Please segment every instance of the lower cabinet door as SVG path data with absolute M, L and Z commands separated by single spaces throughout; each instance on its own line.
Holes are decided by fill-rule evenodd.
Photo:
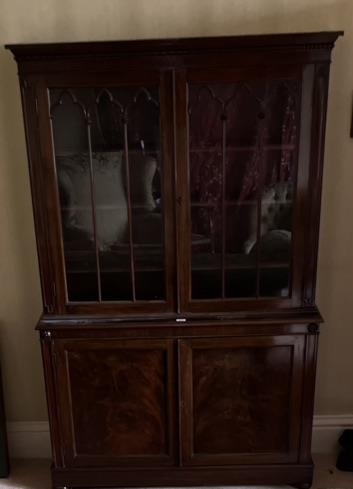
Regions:
M 260 463 L 289 463 L 298 460 L 303 374 L 303 360 L 305 336 L 264 336 L 183 340 L 179 342 L 180 354 L 182 410 L 181 421 L 183 463 L 197 465 L 215 465 Z
M 176 375 L 173 356 L 173 342 L 168 340 L 69 340 L 59 339 L 54 341 L 53 348 L 56 366 L 56 380 L 62 441 L 65 464 L 69 466 L 96 466 L 174 464 L 175 404 Z

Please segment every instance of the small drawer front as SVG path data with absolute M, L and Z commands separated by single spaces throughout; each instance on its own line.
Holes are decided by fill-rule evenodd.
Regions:
M 180 340 L 181 371 L 183 460 L 185 464 L 201 465 L 251 463 L 266 463 L 295 462 L 298 458 L 299 445 L 304 348 L 305 335 L 295 336 L 269 336 Z
M 59 415 L 62 426 L 65 464 L 73 466 L 147 465 L 155 464 L 159 465 L 172 464 L 174 457 L 174 431 L 175 377 L 172 342 L 168 340 L 79 340 L 55 340 L 54 348 L 56 359 L 57 386 L 59 397 Z

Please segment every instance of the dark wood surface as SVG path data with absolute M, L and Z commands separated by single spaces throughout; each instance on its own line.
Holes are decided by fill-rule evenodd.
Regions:
M 220 465 L 257 462 L 272 463 L 294 462 L 298 459 L 299 440 L 300 412 L 288 411 L 288 406 L 300 405 L 302 392 L 304 337 L 295 335 L 247 338 L 216 338 L 181 341 L 182 396 L 184 401 L 184 429 L 182 434 L 185 462 L 194 465 Z
M 26 46 L 10 47 L 17 56 L 31 57 L 33 66 L 21 76 L 24 111 L 30 163 L 33 199 L 45 313 L 54 314 L 80 314 L 135 315 L 176 313 L 193 314 L 223 313 L 288 310 L 314 304 L 314 296 L 323 157 L 325 118 L 330 52 L 333 41 L 340 33 L 273 36 L 266 38 L 253 36 L 230 39 L 168 41 L 147 43 L 145 47 L 151 46 L 151 52 L 161 49 L 164 55 L 146 68 L 142 68 L 147 55 L 136 48 L 142 43 L 85 44 L 69 45 L 39 45 L 35 48 Z M 207 83 L 219 81 L 230 83 L 255 77 L 271 79 L 279 76 L 294 77 L 301 86 L 302 104 L 298 144 L 298 170 L 296 200 L 294 210 L 293 273 L 290 297 L 263 299 L 191 300 L 190 265 L 190 223 L 187 115 L 186 97 L 188 83 Z M 127 85 L 156 83 L 160 86 L 162 146 L 164 166 L 163 180 L 164 190 L 167 301 L 107 302 L 69 302 L 66 293 L 64 251 L 62 244 L 58 189 L 47 91 L 48 87 L 101 86 L 114 86 L 118 81 Z M 91 45 L 92 53 L 97 49 L 106 53 L 106 61 L 111 68 L 115 62 L 119 69 L 108 74 L 102 70 L 102 62 L 96 63 L 84 51 L 89 52 Z M 305 53 L 325 52 L 328 56 L 309 64 L 307 59 L 298 59 L 287 54 L 293 49 Z M 70 51 L 76 64 L 84 61 L 89 67 L 82 67 L 81 73 L 67 68 L 67 61 L 62 57 Z M 205 59 L 201 53 L 209 51 L 213 41 L 215 50 L 223 49 L 225 58 L 223 66 L 213 66 L 213 62 L 219 63 L 220 54 L 210 53 Z M 196 59 L 183 59 L 188 50 L 198 52 Z M 48 69 L 51 61 L 57 62 L 61 68 L 53 72 Z M 137 52 L 126 60 L 124 49 Z M 256 59 L 250 60 L 246 49 L 257 55 Z M 41 67 L 40 76 L 30 71 L 35 67 Z M 259 57 L 267 63 L 265 70 L 259 64 Z M 227 52 L 236 49 L 238 60 Z M 140 69 L 129 69 L 129 63 L 135 63 Z M 167 70 L 163 63 L 166 58 L 170 64 Z M 110 59 L 115 46 L 116 58 Z M 282 63 L 271 55 L 281 56 Z M 50 57 L 43 65 L 42 57 Z M 179 55 L 176 46 L 183 46 Z M 20 68 L 25 65 L 21 59 Z
M 172 463 L 175 450 L 175 395 L 176 377 L 172 343 L 167 340 L 100 340 L 83 341 L 77 340 L 56 340 L 54 350 L 56 357 L 56 375 L 58 380 L 61 420 L 65 445 L 64 464 L 77 466 L 140 465 L 162 465 Z
M 103 468 L 107 469 L 116 485 L 141 485 L 143 478 L 151 485 L 171 484 L 179 480 L 188 480 L 188 484 L 199 483 L 214 469 L 212 480 L 224 481 L 261 481 L 268 483 L 276 479 L 294 483 L 290 467 L 299 467 L 297 483 L 310 480 L 311 475 L 302 479 L 300 465 L 308 467 L 305 473 L 311 474 L 312 466 L 310 451 L 313 402 L 313 384 L 318 333 L 317 324 L 274 324 L 218 325 L 212 322 L 186 327 L 142 325 L 109 328 L 104 325 L 87 329 L 55 328 L 41 332 L 44 351 L 49 347 L 52 352 L 48 359 L 53 366 L 46 365 L 47 386 L 53 389 L 49 398 L 55 402 L 50 409 L 52 433 L 56 433 L 53 445 L 57 455 L 54 476 L 58 474 L 82 481 L 107 480 L 105 476 L 100 479 Z M 272 479 L 266 477 L 267 469 L 272 464 L 288 474 L 283 480 L 278 472 Z M 138 469 L 133 473 L 124 468 L 121 479 L 114 478 L 113 468 L 121 465 Z M 178 477 L 172 469 L 169 475 L 161 470 L 164 464 L 182 470 Z M 250 464 L 256 468 L 243 479 L 244 467 Z M 186 468 L 191 466 L 195 468 L 195 475 Z M 157 473 L 162 478 L 155 484 Z M 152 465 L 157 469 L 153 476 Z
M 218 466 L 205 468 L 185 467 L 152 468 L 147 469 L 129 468 L 122 470 L 112 467 L 108 471 L 105 467 L 100 469 L 52 468 L 52 479 L 55 487 L 64 487 L 69 480 L 70 487 L 143 487 L 155 487 L 206 486 L 263 485 L 282 485 L 283 481 L 296 487 L 310 487 L 313 475 L 313 464 L 273 464 L 251 465 Z
M 165 40 L 21 45 L 9 46 L 18 63 L 28 152 L 44 310 L 39 322 L 53 452 L 53 487 L 108 487 L 202 485 L 272 484 L 311 485 L 313 467 L 310 452 L 318 334 L 321 317 L 315 303 L 315 287 L 327 95 L 331 50 L 340 32 L 315 33 Z M 188 91 L 191 84 L 230 84 L 252 80 L 270 80 L 279 78 L 295 80 L 299 88 L 298 138 L 293 148 L 297 164 L 293 218 L 293 240 L 290 293 L 282 297 L 226 298 L 224 292 L 224 267 L 226 262 L 223 231 L 222 260 L 223 288 L 221 298 L 203 300 L 192 298 L 191 269 L 191 222 L 189 158 Z M 156 301 L 68 302 L 58 183 L 48 88 L 111 87 L 126 86 L 152 85 L 159 88 L 163 164 L 165 264 L 166 299 Z M 223 218 L 226 203 L 223 184 Z
M 73 485 L 103 484 L 105 480 L 116 486 L 141 485 L 144 479 L 148 485 L 201 484 L 212 474 L 210 480 L 226 484 L 265 482 L 307 482 L 311 480 L 312 466 L 310 451 L 313 404 L 313 385 L 318 334 L 318 325 L 311 323 L 220 324 L 211 321 L 185 326 L 139 323 L 110 327 L 106 325 L 76 328 L 67 326 L 48 328 L 41 332 L 49 395 L 51 425 L 55 458 L 54 480 L 67 480 Z M 123 470 L 119 478 L 114 467 L 133 465 L 134 471 Z M 144 446 L 144 454 L 131 457 L 130 452 Z M 123 436 L 115 438 L 106 433 L 117 433 L 123 429 Z M 269 476 L 268 467 L 282 468 Z M 163 465 L 175 468 L 163 473 Z M 245 477 L 245 466 L 253 467 Z M 147 427 L 136 432 L 136 426 L 143 427 L 146 422 Z M 122 388 L 117 394 L 118 380 Z M 194 467 L 195 473 L 186 468 Z M 123 437 L 125 444 L 118 443 Z
M 191 230 L 190 193 L 189 182 L 190 176 L 189 143 L 190 137 L 187 117 L 184 116 L 188 111 L 188 90 L 191 85 L 203 85 L 208 86 L 218 80 L 227 81 L 227 83 L 245 83 L 253 77 L 281 77 L 296 80 L 306 87 L 302 80 L 302 70 L 297 64 L 282 66 L 268 66 L 265 73 L 255 72 L 253 68 L 234 70 L 228 68 L 224 69 L 212 70 L 187 68 L 176 71 L 176 97 L 178 101 L 176 112 L 177 128 L 177 171 L 178 209 L 179 213 L 178 230 Z M 300 266 L 302 257 L 306 254 L 306 244 L 303 236 L 306 231 L 303 227 L 304 201 L 303 196 L 310 192 L 301 186 L 297 188 L 293 229 L 295 229 L 292 258 L 294 265 L 291 294 L 289 298 L 273 299 L 260 298 L 255 301 L 251 299 L 219 299 L 197 300 L 192 297 L 191 272 L 191 238 L 190 233 L 183 232 L 178 234 L 180 255 L 181 254 L 180 267 L 181 311 L 194 313 L 244 310 L 260 310 L 280 308 L 288 309 L 302 304 L 301 289 L 303 281 L 303 266 Z M 306 165 L 304 158 L 298 161 L 298 174 L 304 171 L 302 166 Z M 308 117 L 308 112 L 304 110 L 303 114 Z M 300 140 L 303 146 L 302 136 Z
M 87 57 L 92 63 L 92 57 L 97 56 L 107 57 L 127 55 L 131 56 L 181 54 L 201 54 L 205 52 L 216 53 L 225 53 L 237 51 L 246 56 L 248 51 L 269 51 L 273 53 L 277 50 L 283 54 L 283 51 L 291 52 L 302 51 L 312 51 L 319 50 L 328 53 L 332 48 L 338 36 L 343 35 L 343 31 L 326 31 L 320 32 L 277 34 L 229 36 L 177 39 L 118 41 L 59 43 L 15 44 L 5 46 L 12 51 L 19 62 L 28 59 L 37 60 L 42 57 L 52 60 L 56 58 L 68 58 Z

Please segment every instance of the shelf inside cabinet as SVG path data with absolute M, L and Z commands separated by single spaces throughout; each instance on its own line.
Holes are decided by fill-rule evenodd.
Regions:
M 100 269 L 100 273 L 103 274 L 111 274 L 128 273 L 132 272 L 130 268 L 113 268 L 109 269 Z M 135 273 L 163 272 L 164 270 L 165 269 L 158 267 L 148 267 L 146 266 L 145 268 L 141 267 L 135 267 L 134 269 Z M 86 274 L 97 273 L 97 269 L 67 269 L 67 273 L 70 274 Z
M 224 266 L 225 270 L 237 270 L 248 269 L 248 270 L 257 268 L 264 269 L 278 269 L 289 268 L 290 265 L 288 261 L 262 261 L 257 262 L 256 255 L 243 254 L 239 253 L 227 253 L 224 257 Z M 198 253 L 193 255 L 192 260 L 191 268 L 196 271 L 209 270 L 221 270 L 222 256 L 220 253 Z
M 61 210 L 66 212 L 79 211 L 83 211 L 92 212 L 92 205 L 74 205 L 70 206 L 61 206 Z M 127 205 L 99 205 L 95 204 L 95 209 L 100 211 L 123 210 L 127 210 Z M 160 210 L 159 205 L 156 204 L 156 207 L 152 209 L 145 205 L 139 204 L 131 204 L 131 210 L 145 210 L 149 212 L 155 214 L 160 214 Z
M 243 201 L 231 200 L 226 200 L 224 203 L 226 207 L 232 207 L 253 206 L 258 204 L 258 200 L 247 200 Z M 190 204 L 193 209 L 198 207 L 203 208 L 208 208 L 206 207 L 213 208 L 220 207 L 222 204 L 221 199 L 217 202 L 200 202 L 192 201 Z M 293 204 L 293 202 L 287 200 L 282 202 L 282 201 L 265 200 L 261 199 L 261 205 L 282 206 L 291 207 Z
M 265 151 L 293 151 L 297 148 L 295 144 L 282 144 L 267 144 L 263 145 L 261 149 Z M 255 150 L 258 150 L 258 146 L 254 145 L 238 145 L 227 145 L 225 149 L 226 153 L 247 152 L 251 152 Z M 189 150 L 191 154 L 192 153 L 212 153 L 216 152 L 222 155 L 222 146 L 199 147 L 195 147 L 191 146 Z

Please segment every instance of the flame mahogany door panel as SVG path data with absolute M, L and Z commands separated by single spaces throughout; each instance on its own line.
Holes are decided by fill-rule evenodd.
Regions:
M 172 464 L 174 459 L 174 431 L 175 377 L 172 342 L 168 340 L 62 340 L 55 340 L 54 348 L 57 367 L 57 385 L 65 464 L 72 466 L 151 465 L 165 465 Z
M 291 336 L 270 336 L 181 340 L 180 345 L 181 364 L 182 418 L 182 441 L 183 463 L 193 465 L 214 465 L 248 463 L 292 463 L 297 461 L 299 448 L 303 366 L 305 336 L 295 335 Z

